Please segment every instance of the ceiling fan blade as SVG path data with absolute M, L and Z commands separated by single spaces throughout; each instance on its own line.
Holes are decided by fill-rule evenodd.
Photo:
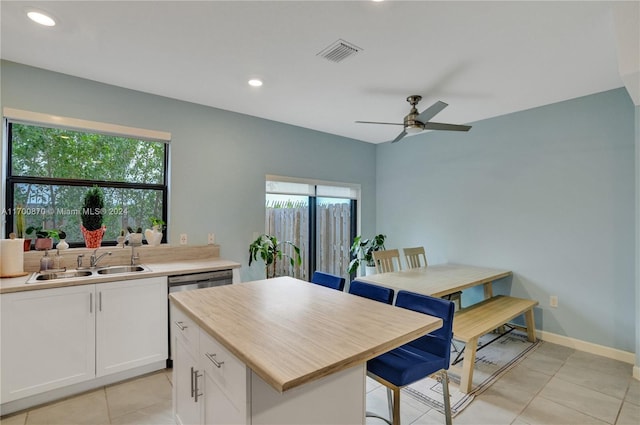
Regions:
M 395 139 L 391 141 L 391 143 L 395 143 L 399 141 L 405 136 L 408 134 L 404 131 L 402 131 Z
M 429 130 L 438 130 L 459 131 L 469 131 L 471 128 L 471 126 L 442 123 L 430 122 L 424 123 L 424 129 Z
M 374 124 L 394 125 L 405 125 L 402 123 L 396 123 L 380 122 L 362 121 L 355 121 L 355 123 L 359 123 Z
M 449 105 L 446 102 L 438 101 L 418 115 L 417 120 L 423 123 L 427 122 L 446 107 Z

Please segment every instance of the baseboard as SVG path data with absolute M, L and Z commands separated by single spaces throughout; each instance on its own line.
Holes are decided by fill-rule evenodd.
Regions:
M 568 337 L 552 333 L 546 331 L 536 330 L 537 337 L 542 340 L 582 351 L 621 361 L 633 365 L 635 364 L 635 353 L 625 351 Z M 638 373 L 640 373 L 639 366 L 635 365 L 634 368 L 634 377 Z
M 633 369 L 633 376 L 636 380 L 640 380 L 640 366 L 635 365 Z

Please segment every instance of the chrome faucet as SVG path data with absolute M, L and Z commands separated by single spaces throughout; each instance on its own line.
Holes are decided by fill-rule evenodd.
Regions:
M 108 255 L 112 255 L 112 252 L 109 251 L 109 252 L 104 253 L 97 257 L 96 256 L 98 249 L 95 249 L 93 253 L 90 258 L 90 267 L 96 267 L 98 263 L 104 256 Z
M 136 261 L 140 259 L 139 254 L 136 254 L 135 251 L 135 245 L 133 244 L 131 244 L 131 265 L 134 266 L 136 262 Z

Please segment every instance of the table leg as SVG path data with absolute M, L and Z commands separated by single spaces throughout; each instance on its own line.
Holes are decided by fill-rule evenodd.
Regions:
M 488 299 L 493 297 L 492 284 L 492 282 L 486 282 L 488 283 L 484 283 L 484 299 Z
M 525 317 L 527 332 L 527 336 L 529 341 L 532 342 L 536 342 L 535 329 L 534 312 L 532 307 L 531 309 L 526 312 L 525 313 Z
M 460 391 L 466 394 L 470 392 L 472 388 L 473 369 L 474 369 L 477 348 L 478 342 L 478 337 L 469 340 L 466 344 L 461 377 L 460 382 Z

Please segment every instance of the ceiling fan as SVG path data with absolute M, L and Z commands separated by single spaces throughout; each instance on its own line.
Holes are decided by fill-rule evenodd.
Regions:
M 391 143 L 397 142 L 408 134 L 414 134 L 426 130 L 468 131 L 472 126 L 432 122 L 428 121 L 445 108 L 448 104 L 441 101 L 438 101 L 421 113 L 418 113 L 416 106 L 422 98 L 420 95 L 411 95 L 406 100 L 410 103 L 411 107 L 409 114 L 405 116 L 404 123 L 373 122 L 369 121 L 354 121 L 357 123 L 395 125 L 403 125 L 404 129 Z

